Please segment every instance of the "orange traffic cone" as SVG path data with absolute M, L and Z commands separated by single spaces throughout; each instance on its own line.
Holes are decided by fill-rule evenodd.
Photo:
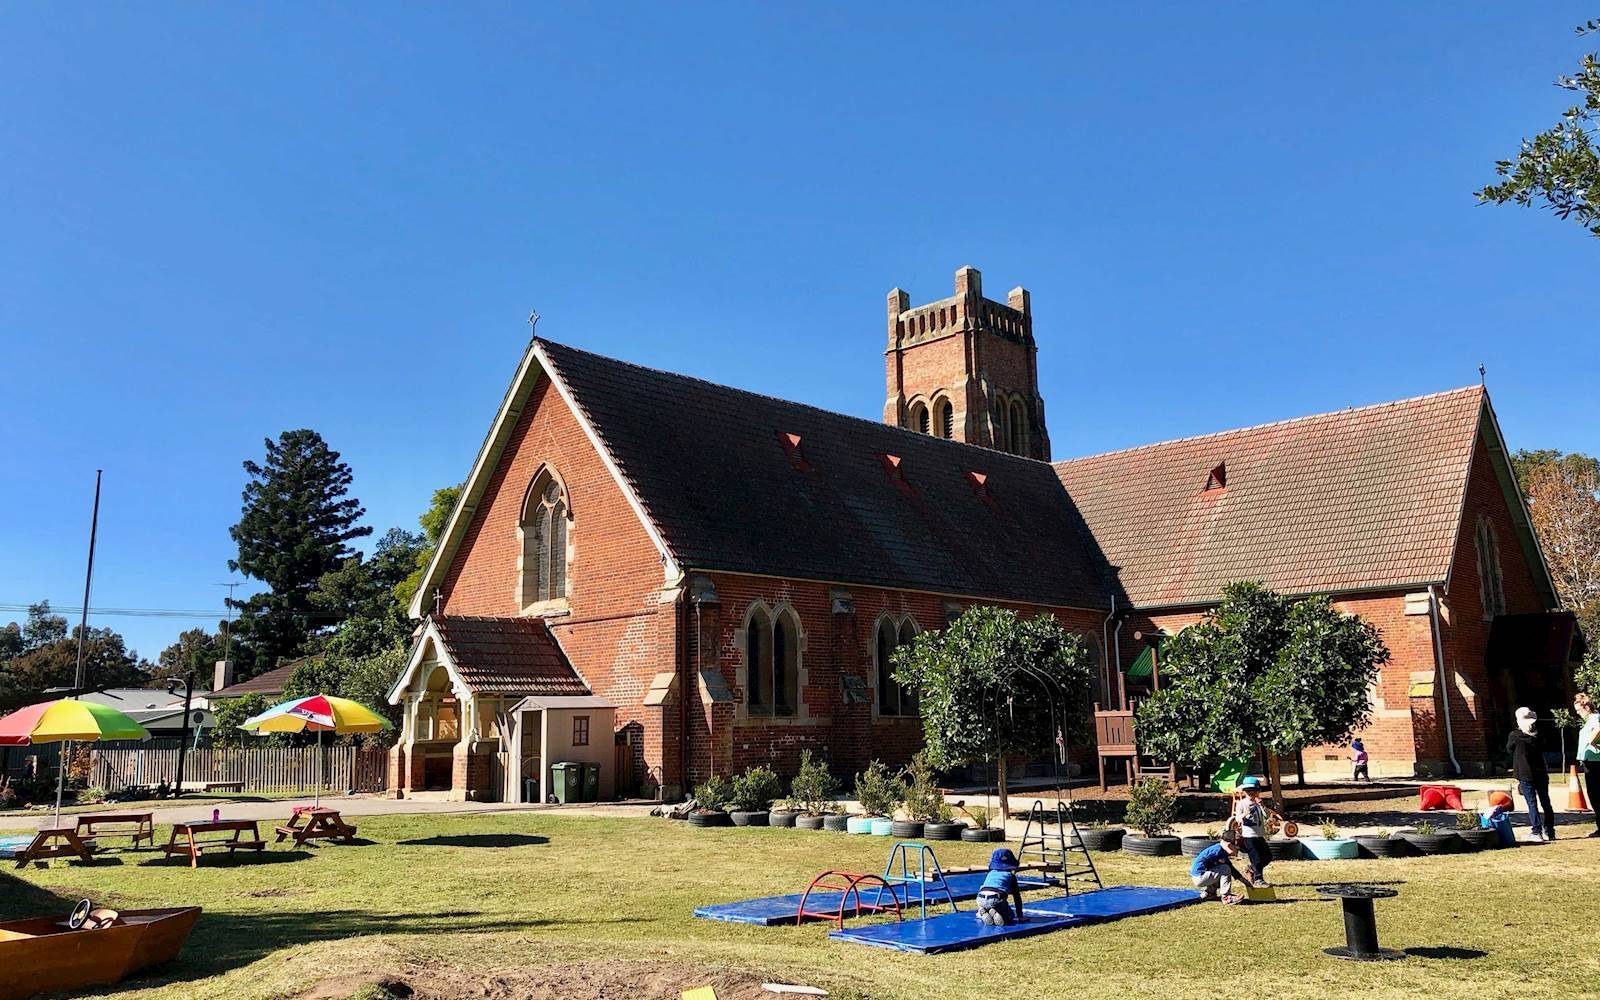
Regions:
M 1567 808 L 1570 811 L 1585 811 L 1589 808 L 1578 773 L 1578 769 L 1575 765 L 1570 769 L 1568 777 Z

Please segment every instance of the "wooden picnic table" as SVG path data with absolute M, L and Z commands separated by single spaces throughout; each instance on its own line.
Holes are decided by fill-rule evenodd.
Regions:
M 208 849 L 226 849 L 230 854 L 241 849 L 251 849 L 260 852 L 265 850 L 266 842 L 261 838 L 257 821 L 245 819 L 236 820 L 220 819 L 174 824 L 169 842 L 163 849 L 168 856 L 183 855 L 189 858 L 191 867 L 197 867 L 201 854 Z M 242 834 L 249 831 L 250 839 L 242 839 Z M 231 834 L 231 836 L 207 836 L 214 834 Z
M 43 862 L 51 858 L 74 856 L 85 862 L 90 862 L 94 848 L 79 837 L 75 827 L 52 827 L 39 829 L 30 844 L 16 855 L 16 868 L 21 869 L 31 862 Z
M 132 848 L 137 849 L 141 841 L 148 841 L 153 848 L 154 833 L 152 812 L 100 812 L 80 815 L 76 821 L 76 831 L 84 841 L 92 841 L 105 837 L 130 837 Z M 104 830 L 99 828 L 112 825 L 118 829 Z
M 351 841 L 356 837 L 356 827 L 345 823 L 339 811 L 326 807 L 296 806 L 287 824 L 276 828 L 276 843 L 292 837 L 296 846 L 303 846 L 308 840 L 319 839 Z

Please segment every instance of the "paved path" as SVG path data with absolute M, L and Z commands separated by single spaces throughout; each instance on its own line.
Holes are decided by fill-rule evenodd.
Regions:
M 408 800 L 374 796 L 328 796 L 321 803 L 350 817 L 419 814 L 481 814 L 505 812 L 546 812 L 571 816 L 635 817 L 648 815 L 651 805 L 605 804 L 570 806 L 483 802 L 454 802 Z M 287 820 L 293 806 L 311 803 L 309 796 L 304 799 L 233 801 L 208 800 L 202 803 L 154 807 L 134 806 L 137 811 L 151 811 L 156 825 L 210 819 L 213 809 L 218 809 L 225 819 Z M 0 829 L 28 831 L 51 825 L 52 812 L 45 811 L 0 815 Z M 76 814 L 63 814 L 63 825 L 75 823 Z M 118 806 L 108 805 L 106 810 L 116 810 Z

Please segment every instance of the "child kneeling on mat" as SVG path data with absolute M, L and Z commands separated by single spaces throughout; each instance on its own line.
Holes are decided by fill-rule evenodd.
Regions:
M 993 851 L 989 864 L 989 870 L 981 886 L 976 900 L 978 920 L 988 926 L 1008 926 L 1022 921 L 1022 902 L 1019 884 L 1015 874 L 1018 867 L 1017 858 L 1010 849 L 1000 848 Z
M 1234 882 L 1239 876 L 1232 863 L 1239 851 L 1236 834 L 1230 831 L 1223 833 L 1218 842 L 1209 846 L 1197 854 L 1192 863 L 1190 872 L 1194 886 L 1201 891 L 1203 899 L 1219 899 L 1228 904 L 1238 904 L 1243 897 L 1233 892 Z

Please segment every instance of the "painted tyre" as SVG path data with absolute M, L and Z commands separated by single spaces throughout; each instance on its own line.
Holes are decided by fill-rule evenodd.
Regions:
M 873 818 L 871 825 L 871 834 L 874 836 L 891 836 L 894 822 L 886 818 Z
M 872 822 L 877 817 L 865 816 L 848 816 L 846 832 L 853 835 L 866 835 L 872 832 Z
M 1358 857 L 1358 846 L 1355 840 L 1347 838 L 1326 839 L 1322 838 L 1311 838 L 1301 841 L 1303 849 L 1312 860 L 1350 860 Z

